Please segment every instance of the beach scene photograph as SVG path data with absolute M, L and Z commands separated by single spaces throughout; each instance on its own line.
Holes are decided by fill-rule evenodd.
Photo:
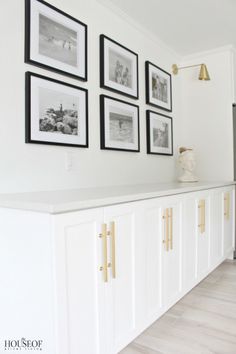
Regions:
M 78 40 L 77 36 L 77 32 L 57 22 L 42 14 L 39 14 L 39 54 L 43 55 L 74 67 L 78 67 L 77 52 Z

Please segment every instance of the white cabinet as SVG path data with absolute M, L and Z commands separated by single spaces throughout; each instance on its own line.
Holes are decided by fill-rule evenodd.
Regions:
M 56 289 L 55 293 L 56 301 L 56 325 L 58 345 L 57 354 L 76 354 L 80 353 L 87 354 L 101 354 L 106 353 L 106 311 L 105 294 L 107 290 L 102 277 L 98 269 L 102 263 L 102 240 L 98 237 L 103 220 L 103 214 L 102 209 L 95 209 L 60 215 L 54 217 L 54 240 L 53 244 L 55 268 L 55 279 Z
M 128 203 L 114 206 L 54 216 L 54 230 L 56 290 L 58 309 L 57 331 L 59 340 L 58 353 L 82 354 L 116 354 L 132 340 L 143 329 L 162 314 L 164 309 L 168 308 L 179 299 L 181 287 L 181 208 L 180 197 L 160 198 L 145 202 Z
M 209 269 L 210 265 L 209 257 L 210 237 L 210 201 L 208 193 L 199 193 L 196 200 L 197 218 L 197 261 L 197 270 L 196 268 L 197 275 L 197 279 L 200 280 L 206 275 Z
M 155 198 L 149 193 L 148 198 L 144 200 L 53 215 L 34 212 L 1 209 L 0 227 L 1 243 L 1 282 L 8 285 L 3 288 L 4 306 L 0 303 L 4 327 L 3 334 L 7 339 L 12 331 L 19 337 L 23 329 L 27 339 L 33 333 L 28 320 L 19 326 L 19 318 L 32 319 L 32 314 L 37 313 L 37 330 L 44 342 L 45 353 L 60 354 L 116 354 L 153 322 L 157 319 L 221 262 L 232 254 L 234 247 L 234 186 L 223 187 Z M 8 265 L 9 253 L 13 261 Z M 21 279 L 16 283 L 8 280 Z M 20 229 L 21 238 L 17 235 Z M 16 317 L 15 312 L 21 315 Z M 19 286 L 24 283 L 24 287 Z
M 233 249 L 233 228 L 234 188 L 229 186 L 227 189 L 217 188 L 210 190 L 192 193 L 184 197 L 183 208 L 183 282 L 184 292 L 188 291 L 198 282 L 208 274 L 210 270 L 215 268 Z
M 140 268 L 143 285 L 141 292 L 143 294 L 141 307 L 143 310 L 143 320 L 150 324 L 154 319 L 159 317 L 163 307 L 162 294 L 162 246 L 162 213 L 160 200 L 155 199 L 144 202 L 143 205 L 143 235 L 142 237 L 143 241 L 142 248 L 144 256 L 140 257 L 142 261 L 141 266 L 144 270 L 144 274 Z M 140 253 L 142 252 L 140 247 Z
M 59 315 L 58 320 L 59 353 L 82 354 L 109 354 L 116 353 L 134 338 L 135 324 L 135 264 L 136 260 L 135 253 L 135 204 L 124 204 L 116 206 L 65 214 L 55 217 L 55 264 L 57 283 L 57 299 Z
M 108 316 L 107 317 L 107 328 L 108 354 L 116 353 L 129 343 L 134 338 L 134 334 L 136 327 L 136 316 L 135 299 L 136 295 L 135 286 L 135 266 L 137 261 L 135 253 L 136 231 L 136 214 L 135 216 L 136 203 L 125 204 L 104 208 L 104 221 L 108 228 L 108 262 L 109 266 L 106 303 Z
M 185 293 L 190 289 L 196 284 L 197 276 L 197 251 L 198 229 L 198 206 L 197 202 L 198 200 L 196 193 L 192 193 L 191 195 L 185 195 L 183 199 L 183 218 L 182 222 L 183 232 L 182 255 L 183 279 L 183 287 Z
M 153 320 L 158 318 L 163 312 L 179 299 L 182 284 L 181 267 L 181 201 L 179 197 L 170 197 L 168 198 L 161 198 L 149 200 L 142 204 L 143 212 L 143 222 L 144 228 L 142 233 L 144 242 L 142 247 L 145 257 L 138 258 L 139 262 L 145 270 L 144 277 L 142 271 L 143 295 L 143 305 L 141 305 L 144 315 L 143 314 L 144 323 L 150 324 Z
M 52 238 L 51 217 L 47 214 L 33 212 L 13 209 L 0 208 L 0 281 L 1 285 L 0 300 L 0 330 L 1 336 L 0 353 L 20 352 L 20 350 L 9 348 L 4 349 L 4 340 L 20 340 L 23 336 L 28 340 L 33 339 L 42 341 L 41 350 L 25 349 L 22 348 L 21 352 L 29 353 L 38 352 L 44 354 L 58 354 L 55 347 L 54 327 L 55 323 L 54 315 L 57 310 L 57 305 L 55 308 L 55 284 L 52 272 Z
M 209 260 L 210 240 L 210 199 L 209 192 L 198 192 L 185 196 L 183 206 L 183 286 L 185 294 L 188 291 L 207 274 L 210 266 Z
M 181 267 L 182 263 L 181 258 L 182 254 L 181 249 L 182 242 L 181 221 L 181 212 L 182 210 L 180 201 L 178 197 L 174 198 L 169 198 L 165 201 L 163 201 L 162 216 L 163 221 L 162 226 L 162 241 L 163 245 L 162 256 L 162 299 L 164 307 L 168 308 L 172 305 L 179 299 L 179 295 L 182 289 L 182 269 Z

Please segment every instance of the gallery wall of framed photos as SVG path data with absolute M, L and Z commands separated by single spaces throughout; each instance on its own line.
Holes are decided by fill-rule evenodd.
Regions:
M 103 0 L 78 1 L 74 0 L 46 0 L 47 4 L 41 1 L 31 0 L 31 12 L 25 10 L 25 0 L 12 0 L 1 5 L 2 17 L 0 38 L 6 50 L 1 56 L 2 103 L 0 109 L 2 117 L 11 117 L 1 121 L 1 132 L 11 132 L 11 139 L 7 138 L 8 134 L 3 134 L 0 143 L 4 151 L 1 188 L 4 192 L 65 189 L 113 184 L 144 183 L 148 180 L 165 180 L 174 174 L 174 164 L 171 157 L 147 154 L 146 123 L 146 110 L 151 110 L 171 116 L 173 114 L 145 103 L 145 61 L 149 61 L 167 72 L 173 62 L 179 62 L 179 58 L 140 28 L 124 18 L 119 13 L 105 5 Z M 139 107 L 139 148 L 132 151 L 101 149 L 100 95 L 108 96 Z M 118 82 L 106 82 L 107 86 L 119 87 L 120 91 L 116 91 L 100 86 L 100 35 L 108 38 L 108 50 L 113 42 L 117 42 L 117 51 L 120 61 L 116 69 Z M 136 131 L 135 126 L 131 130 L 131 135 L 125 134 L 127 130 L 123 124 L 127 111 L 111 127 L 119 127 L 112 136 L 116 138 L 116 144 L 123 144 L 132 140 Z M 180 117 L 178 109 L 178 78 L 174 80 L 173 101 L 174 145 L 178 145 L 178 134 Z M 39 95 L 36 88 L 29 98 L 25 76 L 26 72 L 43 76 L 44 89 Z M 78 132 L 86 120 L 83 111 L 84 91 L 79 89 L 87 90 L 88 103 L 87 116 L 87 132 Z M 12 20 L 7 36 L 3 33 L 9 24 L 9 12 Z M 29 119 L 36 130 L 29 135 Z M 13 173 L 10 163 L 13 159 L 17 173 Z M 50 82 L 51 79 L 64 83 L 59 85 Z M 26 114 L 30 103 L 32 111 L 30 115 Z M 67 84 L 79 88 L 74 92 Z M 59 29 L 59 37 L 53 32 Z M 113 62 L 116 54 L 113 50 Z M 87 142 L 81 138 L 87 136 Z M 60 90 L 58 97 L 54 94 Z
M 53 79 L 27 72 L 26 77 L 26 143 L 49 144 L 77 147 L 88 147 L 88 90 Z M 87 25 L 43 0 L 25 0 L 25 62 L 38 67 L 80 80 L 87 81 Z M 100 95 L 100 143 L 101 149 L 132 152 L 140 152 L 140 141 L 139 106 L 114 97 Z M 135 100 L 139 100 L 139 70 L 138 54 L 108 36 L 100 34 L 100 87 L 104 89 Z M 170 74 L 150 61 L 145 61 L 145 86 L 140 89 L 145 90 L 146 104 L 167 111 L 172 112 L 172 83 Z M 148 154 L 173 156 L 173 131 L 172 118 L 147 110 L 146 115 L 146 142 Z

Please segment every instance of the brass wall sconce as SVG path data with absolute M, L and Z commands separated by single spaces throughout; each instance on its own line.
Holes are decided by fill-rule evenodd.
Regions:
M 173 64 L 172 67 L 172 73 L 175 75 L 177 75 L 180 69 L 181 70 L 187 68 L 195 67 L 200 66 L 200 70 L 198 79 L 200 80 L 209 81 L 210 79 L 209 72 L 208 74 L 207 66 L 204 64 L 199 64 L 187 66 L 181 67 L 179 67 L 175 64 Z

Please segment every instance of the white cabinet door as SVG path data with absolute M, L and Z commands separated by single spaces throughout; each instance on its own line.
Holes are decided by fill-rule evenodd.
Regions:
M 178 197 L 166 197 L 162 198 L 157 198 L 146 201 L 142 203 L 142 219 L 143 227 L 142 231 L 143 237 L 142 252 L 141 249 L 138 259 L 140 268 L 137 275 L 142 274 L 141 278 L 143 282 L 137 281 L 137 283 L 143 286 L 143 302 L 146 305 L 141 307 L 146 314 L 146 319 L 143 323 L 149 325 L 161 315 L 165 309 L 170 307 L 174 302 L 178 300 L 180 295 L 182 282 L 181 275 L 182 268 L 181 263 L 181 199 Z M 145 270 L 144 277 L 141 268 Z M 141 258 L 141 253 L 146 256 Z M 139 307 L 137 312 L 139 314 Z
M 199 281 L 208 274 L 210 267 L 217 263 L 222 256 L 222 244 L 221 199 L 221 192 L 216 190 L 217 191 L 208 191 L 192 193 L 185 197 L 183 209 L 183 275 L 184 293 L 188 291 Z
M 195 201 L 196 205 L 197 215 L 197 220 L 196 218 L 197 223 L 196 227 L 197 231 L 197 279 L 200 280 L 206 275 L 209 269 L 210 265 L 209 258 L 210 226 L 210 204 L 209 193 L 207 192 L 205 193 L 199 193 Z
M 196 193 L 192 195 L 192 192 L 190 195 L 186 195 L 183 205 L 183 285 L 184 293 L 188 292 L 196 283 L 197 279 L 197 252 L 198 230 L 198 225 L 197 221 L 198 213 L 197 202 L 197 198 Z
M 222 213 L 223 217 L 223 252 L 225 257 L 231 256 L 234 248 L 234 209 L 235 191 L 233 187 L 225 189 L 222 193 L 222 199 L 223 209 Z
M 182 266 L 181 268 L 182 263 L 181 258 L 182 254 L 181 249 L 182 240 L 181 219 L 182 210 L 181 203 L 179 198 L 173 198 L 169 197 L 162 200 L 163 204 L 162 215 L 162 280 L 162 291 L 163 305 L 168 308 L 174 304 L 179 298 L 182 288 L 182 276 L 181 278 Z
M 139 261 L 135 256 L 136 216 L 135 212 L 136 202 L 108 207 L 104 209 L 104 220 L 108 228 L 109 233 L 108 240 L 108 262 L 110 266 L 108 274 L 108 296 L 107 309 L 109 313 L 108 319 L 109 329 L 107 337 L 108 343 L 108 353 L 111 354 L 118 352 L 125 346 L 135 337 L 136 322 L 135 313 L 135 264 Z
M 138 264 L 139 268 L 137 268 L 138 277 L 137 284 L 140 284 L 140 292 L 143 296 L 142 301 L 143 305 L 139 304 L 138 309 L 142 308 L 145 313 L 143 317 L 148 324 L 150 324 L 159 317 L 162 309 L 162 278 L 161 274 L 162 270 L 162 223 L 161 204 L 159 199 L 152 199 L 142 203 L 142 217 L 141 217 L 143 224 L 139 229 L 142 230 L 142 237 L 139 239 L 144 242 L 139 248 L 138 259 L 142 262 Z M 140 274 L 143 276 L 140 278 Z
M 106 317 L 105 296 L 106 284 L 104 280 L 102 272 L 99 271 L 99 267 L 103 264 L 103 240 L 98 237 L 103 220 L 103 214 L 102 209 L 89 210 L 59 215 L 54 217 L 54 227 L 55 231 L 54 240 L 55 253 L 54 257 L 55 263 L 56 303 L 57 309 L 57 335 L 58 343 L 57 354 L 108 354 L 106 346 Z
M 223 231 L 222 226 L 223 216 L 222 189 L 217 190 L 217 189 L 211 192 L 210 201 L 210 257 L 210 266 L 214 268 L 223 260 Z

